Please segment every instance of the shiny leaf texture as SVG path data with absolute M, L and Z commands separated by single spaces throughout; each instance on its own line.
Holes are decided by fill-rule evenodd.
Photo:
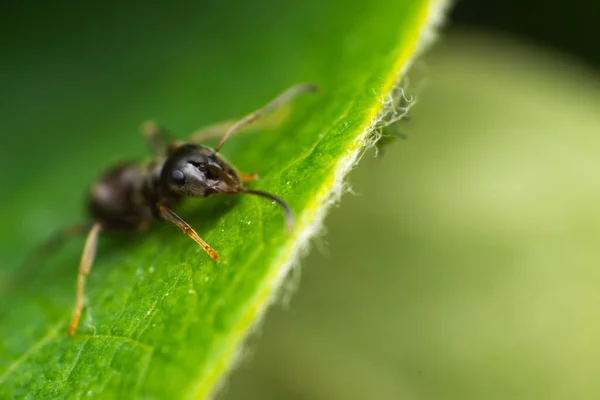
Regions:
M 2 271 L 14 273 L 30 250 L 59 227 L 87 218 L 81 210 L 87 188 L 110 163 L 129 158 L 149 159 L 144 142 L 137 132 L 140 121 L 156 118 L 180 139 L 201 126 L 245 115 L 294 83 L 311 81 L 323 88 L 317 96 L 306 95 L 294 102 L 290 115 L 280 126 L 234 137 L 222 152 L 241 171 L 258 173 L 261 179 L 250 186 L 273 193 L 285 199 L 298 217 L 293 233 L 286 234 L 280 209 L 266 200 L 245 195 L 188 200 L 177 210 L 220 255 L 223 261 L 216 265 L 190 239 L 168 226 L 158 224 L 148 233 L 136 236 L 101 235 L 96 262 L 88 280 L 87 303 L 77 335 L 70 339 L 65 333 L 74 301 L 76 272 L 83 241 L 77 239 L 58 255 L 40 263 L 38 277 L 17 290 L 3 290 L 0 311 L 0 398 L 204 398 L 215 392 L 235 360 L 241 345 L 269 304 L 310 236 L 317 232 L 327 206 L 341 191 L 344 177 L 370 140 L 370 135 L 387 97 L 419 47 L 425 44 L 443 3 L 431 0 L 321 1 L 311 0 L 291 5 L 273 1 L 239 2 L 234 7 L 224 4 L 149 7 L 129 5 L 92 14 L 82 6 L 72 4 L 67 17 L 59 9 L 38 10 L 27 16 L 29 23 L 12 31 L 23 40 L 8 47 L 10 59 L 2 76 L 1 112 L 4 123 L 1 184 L 4 215 L 0 233 Z M 56 12 L 56 18 L 49 18 L 44 12 Z

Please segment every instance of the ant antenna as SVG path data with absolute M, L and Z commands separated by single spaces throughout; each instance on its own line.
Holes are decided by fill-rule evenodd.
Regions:
M 219 143 L 215 148 L 214 153 L 218 153 L 221 147 L 237 132 L 243 127 L 255 121 L 265 114 L 286 102 L 303 93 L 312 92 L 318 92 L 318 86 L 310 83 L 304 83 L 293 86 L 281 94 L 266 105 L 265 106 L 246 116 L 234 124 L 225 134 Z
M 256 190 L 246 188 L 242 186 L 236 185 L 231 179 L 225 172 L 218 168 L 211 168 L 220 178 L 226 182 L 232 187 L 234 187 L 234 191 L 224 193 L 242 193 L 251 194 L 266 198 L 274 202 L 279 205 L 282 209 L 285 215 L 286 221 L 286 228 L 289 234 L 291 233 L 294 227 L 294 215 L 290 208 L 283 200 L 276 196 L 267 192 Z
M 245 187 L 241 187 L 239 191 L 241 193 L 251 194 L 266 198 L 273 201 L 280 206 L 283 211 L 285 215 L 286 221 L 286 228 L 289 234 L 291 233 L 294 227 L 294 214 L 286 203 L 282 200 L 276 196 L 266 192 L 244 188 Z

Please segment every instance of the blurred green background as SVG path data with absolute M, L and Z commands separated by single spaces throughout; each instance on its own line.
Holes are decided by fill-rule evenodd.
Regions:
M 251 342 L 220 399 L 414 399 L 599 398 L 600 301 L 600 211 L 600 137 L 600 55 L 591 30 L 598 5 L 573 0 L 568 7 L 551 7 L 540 1 L 459 2 L 437 47 L 417 67 L 428 80 L 409 121 L 401 126 L 409 139 L 395 142 L 379 159 L 368 155 L 350 179 L 358 196 L 348 195 L 327 220 L 327 233 L 289 282 L 297 289 L 286 307 L 275 307 Z M 26 216 L 6 215 L 3 225 L 23 220 L 17 233 L 1 229 L 2 268 L 13 268 L 29 248 L 65 218 L 80 201 L 82 188 L 77 184 L 73 193 L 52 190 L 53 184 L 19 174 L 19 163 L 38 163 L 40 170 L 52 169 L 52 175 L 82 183 L 91 177 L 60 161 L 83 148 L 94 146 L 89 163 L 101 165 L 124 157 L 146 154 L 140 139 L 131 134 L 117 146 L 101 137 L 104 121 L 133 133 L 142 119 L 170 115 L 165 106 L 171 96 L 218 96 L 248 84 L 249 74 L 244 72 L 244 54 L 228 54 L 228 42 L 244 28 L 260 29 L 262 21 L 280 18 L 286 6 L 273 1 L 272 15 L 252 15 L 252 4 L 239 2 L 228 27 L 218 20 L 201 27 L 204 38 L 188 38 L 185 33 L 199 21 L 193 17 L 200 4 L 208 14 L 216 2 L 189 3 L 176 11 L 167 5 L 63 4 L 22 3 L 2 6 L 0 44 L 3 50 L 0 108 L 3 123 L 0 151 L 0 202 L 8 214 L 13 203 L 31 202 L 36 212 Z M 196 87 L 162 88 L 160 99 L 146 97 L 147 86 L 156 94 L 155 77 L 169 75 L 193 76 L 192 64 L 202 58 L 201 49 L 215 58 L 202 59 L 216 70 L 226 68 L 233 80 L 218 83 L 205 76 Z M 297 76 L 282 76 L 266 62 L 258 89 L 267 94 L 296 80 Z M 177 132 L 193 128 L 203 115 L 230 118 L 228 110 L 196 110 L 190 103 L 187 121 L 168 121 Z M 293 39 L 265 33 L 266 48 L 247 50 L 268 52 L 278 46 L 294 46 Z M 280 24 L 299 23 L 296 18 L 335 15 L 319 9 L 281 18 Z M 190 49 L 191 42 L 200 50 L 188 66 L 168 63 Z M 163 33 L 172 27 L 179 40 L 164 44 Z M 14 186 L 29 194 L 26 200 L 5 190 Z M 285 60 L 299 65 L 297 75 L 302 76 L 302 60 Z M 243 100 L 231 95 L 232 107 Z M 39 131 L 40 119 L 49 129 Z
M 299 289 L 286 309 L 271 313 L 249 356 L 233 378 L 226 399 L 334 399 L 592 399 L 600 397 L 598 356 L 600 352 L 600 213 L 597 206 L 600 200 L 600 81 L 591 71 L 534 47 L 470 31 L 450 34 L 427 58 L 429 82 L 405 128 L 408 140 L 398 142 L 377 159 L 368 156 L 350 179 L 358 196 L 348 196 L 329 218 L 325 251 L 316 250 L 304 264 Z

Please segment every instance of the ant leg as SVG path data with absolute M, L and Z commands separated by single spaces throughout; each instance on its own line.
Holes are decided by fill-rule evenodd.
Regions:
M 225 134 L 219 143 L 215 148 L 215 153 L 219 152 L 220 149 L 229 139 L 232 136 L 243 127 L 250 124 L 258 119 L 265 114 L 277 108 L 283 104 L 303 93 L 312 92 L 317 92 L 318 88 L 315 84 L 303 83 L 291 87 L 261 108 L 250 114 L 249 114 L 234 124 Z
M 170 209 L 163 205 L 159 204 L 157 207 L 163 219 L 173 224 L 197 243 L 214 261 L 218 262 L 220 258 L 217 252 L 213 249 L 196 233 L 194 229 Z
M 41 269 L 39 268 L 41 260 L 51 256 L 59 251 L 72 239 L 79 236 L 83 236 L 90 227 L 90 224 L 74 224 L 62 228 L 54 233 L 30 253 L 23 263 L 14 279 L 10 285 L 10 290 L 19 289 L 23 283 L 34 280 Z
M 275 111 L 254 124 L 241 128 L 241 133 L 253 133 L 265 130 L 273 129 L 282 124 L 288 118 L 291 113 L 291 107 L 285 103 L 284 105 Z M 193 132 L 189 137 L 188 141 L 191 143 L 202 144 L 209 140 L 223 137 L 232 127 L 236 124 L 237 120 L 228 120 L 209 125 Z
M 259 177 L 257 173 L 251 173 L 249 174 L 239 174 L 239 177 L 242 183 L 250 183 L 254 182 L 259 179 Z
M 141 132 L 145 137 L 147 141 L 151 151 L 153 155 L 158 156 L 167 156 L 169 146 L 167 137 L 169 136 L 168 132 L 155 121 L 150 120 L 145 122 L 141 125 Z
M 73 336 L 78 325 L 84 304 L 85 288 L 86 277 L 89 275 L 94 259 L 97 247 L 98 237 L 102 227 L 100 223 L 96 222 L 92 226 L 87 236 L 83 252 L 81 258 L 78 275 L 76 301 L 71 322 L 70 323 L 67 332 L 68 336 Z

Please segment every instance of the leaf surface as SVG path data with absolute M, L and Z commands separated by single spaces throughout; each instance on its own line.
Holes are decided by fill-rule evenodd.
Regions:
M 13 58 L 2 98 L 3 118 L 10 133 L 2 154 L 6 175 L 2 175 L 2 206 L 10 211 L 0 229 L 3 270 L 14 270 L 30 249 L 59 227 L 86 217 L 78 211 L 86 188 L 109 163 L 125 158 L 144 157 L 144 142 L 135 132 L 140 121 L 155 118 L 182 139 L 200 126 L 242 116 L 260 106 L 293 83 L 315 81 L 323 90 L 315 97 L 306 96 L 294 102 L 290 116 L 278 127 L 233 138 L 222 152 L 241 171 L 258 173 L 261 180 L 249 186 L 276 194 L 288 202 L 298 218 L 293 234 L 287 235 L 279 208 L 264 199 L 248 196 L 190 199 L 176 211 L 220 254 L 222 262 L 216 265 L 188 238 L 169 226 L 158 225 L 147 234 L 136 236 L 102 236 L 94 268 L 88 280 L 87 303 L 77 335 L 71 339 L 65 333 L 74 300 L 74 285 L 82 241 L 77 241 L 40 268 L 39 277 L 17 292 L 3 293 L 0 311 L 0 398 L 78 398 L 85 397 L 204 398 L 214 392 L 235 360 L 243 341 L 269 305 L 309 238 L 317 232 L 328 205 L 341 193 L 343 179 L 372 139 L 372 131 L 400 74 L 407 66 L 441 8 L 442 2 L 421 0 L 353 2 L 311 0 L 292 6 L 267 1 L 230 7 L 219 5 L 141 10 L 126 6 L 114 15 L 99 15 L 84 23 L 55 33 L 44 43 L 30 37 L 31 46 L 11 48 Z M 42 57 L 44 68 L 26 68 Z

